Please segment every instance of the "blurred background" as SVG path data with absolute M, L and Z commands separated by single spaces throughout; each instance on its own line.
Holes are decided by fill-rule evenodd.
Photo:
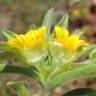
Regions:
M 96 43 L 96 0 L 0 0 L 0 29 L 7 29 L 19 34 L 21 33 L 25 33 L 31 25 L 35 24 L 37 27 L 41 25 L 44 17 L 44 15 L 50 8 L 54 8 L 55 10 L 54 18 L 53 22 L 53 26 L 55 26 L 63 15 L 65 13 L 63 12 L 68 12 L 70 17 L 69 24 L 69 29 L 71 32 L 76 29 L 81 29 L 85 34 L 85 39 L 92 44 Z M 53 96 L 58 96 L 63 93 L 64 93 L 69 90 L 71 90 L 78 87 L 87 87 L 85 86 L 92 87 L 96 87 L 96 78 L 82 78 L 78 80 L 77 80 L 66 85 L 59 87 L 61 88 L 56 88 L 53 93 Z M 0 85 L 1 85 L 8 81 L 8 80 L 13 81 L 13 80 L 17 81 L 18 80 L 22 80 L 27 83 L 30 90 L 37 94 L 36 96 L 40 96 L 41 92 L 42 94 L 42 89 L 35 81 L 30 79 L 23 76 L 14 75 L 6 74 L 1 74 L 0 77 Z M 6 90 L 0 87 L 0 96 L 18 96 L 12 89 L 8 88 Z M 3 38 L 1 37 L 0 37 L 1 40 Z M 10 93 L 11 91 L 12 93 L 12 94 Z M 12 77 L 14 76 L 14 78 Z M 6 94 L 7 93 L 9 94 Z

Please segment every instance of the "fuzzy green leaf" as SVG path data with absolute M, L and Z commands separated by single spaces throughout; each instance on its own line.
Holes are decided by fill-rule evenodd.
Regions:
M 96 58 L 96 49 L 92 51 L 89 56 L 90 58 L 95 60 Z
M 60 70 L 60 73 L 64 72 L 71 71 L 75 69 L 80 68 L 86 65 L 84 64 L 79 64 L 67 63 L 69 64 L 65 64 L 61 66 L 59 72 Z
M 10 31 L 6 30 L 1 30 L 0 33 L 2 33 L 7 39 L 11 39 L 16 37 L 16 34 Z
M 78 60 L 78 58 L 79 58 L 84 55 L 91 57 L 90 56 L 91 52 L 96 49 L 96 45 L 88 45 L 90 46 L 86 46 L 82 48 L 80 48 L 78 53 L 77 56 L 76 60 Z M 85 55 L 85 53 L 86 53 L 86 54 Z
M 7 86 L 12 88 L 15 89 L 19 96 L 31 96 L 27 88 L 23 82 L 9 82 L 8 81 Z
M 68 23 L 69 17 L 67 13 L 64 13 L 64 15 L 58 24 L 58 26 L 61 26 L 63 28 L 67 28 L 68 27 Z
M 3 50 L 7 50 L 11 55 L 13 53 L 19 57 L 20 57 L 20 59 L 26 63 L 27 65 L 28 63 L 28 61 L 26 56 L 24 52 L 24 50 L 17 46 L 8 44 L 9 43 L 1 42 L 0 41 L 0 46 Z
M 46 14 L 43 22 L 43 26 L 45 26 L 46 27 L 46 35 L 47 37 L 50 36 L 51 24 L 52 24 L 52 18 L 53 18 L 54 9 L 53 8 L 51 9 Z M 47 36 L 47 35 L 49 35 Z
M 84 53 L 89 54 L 94 50 L 96 49 L 96 45 L 94 44 L 95 45 L 90 45 L 86 47 L 85 46 Z
M 12 52 L 6 51 L 0 51 L 0 60 L 3 60 L 8 58 L 13 55 L 10 53 Z
M 28 76 L 34 79 L 34 78 L 38 78 L 35 76 L 37 76 L 36 71 L 37 71 L 34 67 L 28 68 L 22 67 L 14 66 L 7 64 L 0 64 L 0 73 L 14 73 Z
M 91 76 L 89 77 L 96 76 L 96 64 L 87 64 L 83 67 L 82 67 L 75 69 L 74 70 L 65 72 L 58 75 L 52 78 L 51 79 L 49 85 L 48 83 L 50 89 L 51 88 L 55 88 L 57 86 L 61 86 L 59 85 L 65 84 L 73 80 L 75 80 L 82 77 L 87 77 Z
M 13 46 L 8 44 L 9 43 L 1 42 L 0 43 L 0 48 L 4 49 L 8 49 L 13 48 Z
M 82 30 L 77 29 L 72 33 L 78 35 L 80 37 L 85 33 L 81 31 Z

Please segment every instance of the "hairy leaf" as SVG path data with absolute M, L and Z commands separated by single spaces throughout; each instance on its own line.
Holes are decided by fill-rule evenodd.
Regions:
M 82 30 L 77 29 L 72 33 L 75 34 L 81 37 L 84 33 L 85 32 L 80 31 Z
M 28 61 L 26 56 L 24 52 L 24 50 L 17 46 L 8 44 L 9 43 L 1 42 L 0 43 L 0 47 L 4 50 L 8 51 L 8 53 L 12 54 L 13 53 L 17 55 L 18 55 L 19 58 L 27 64 L 28 64 Z
M 6 51 L 0 51 L 0 60 L 3 60 L 8 58 L 13 55 L 11 53 L 11 52 L 4 50 Z
M 53 8 L 51 9 L 46 13 L 45 18 L 44 17 L 43 26 L 45 26 L 46 27 L 46 35 L 47 37 L 50 36 L 50 29 L 51 29 L 52 19 L 53 18 L 53 12 L 54 12 Z M 47 35 L 49 35 L 47 36 Z
M 68 21 L 69 17 L 67 13 L 64 13 L 64 15 L 58 24 L 58 26 L 61 26 L 63 28 L 67 28 L 68 26 Z
M 0 73 L 14 73 L 28 76 L 34 79 L 34 78 L 38 78 L 35 76 L 37 76 L 36 71 L 37 71 L 34 67 L 28 68 L 22 67 L 14 66 L 7 64 L 0 64 Z
M 8 81 L 7 86 L 14 88 L 12 89 L 15 89 L 19 96 L 31 96 L 27 88 L 23 82 L 9 82 Z
M 2 33 L 7 39 L 11 39 L 16 37 L 16 34 L 13 32 L 6 30 L 1 30 L 0 33 Z
M 48 85 L 49 85 L 50 89 L 53 88 L 57 87 L 55 86 L 61 86 L 59 85 L 65 84 L 73 80 L 75 80 L 82 77 L 87 77 L 91 76 L 89 77 L 96 76 L 96 64 L 86 64 L 86 66 L 72 70 L 73 71 L 68 71 L 60 74 L 52 78 L 51 79 Z

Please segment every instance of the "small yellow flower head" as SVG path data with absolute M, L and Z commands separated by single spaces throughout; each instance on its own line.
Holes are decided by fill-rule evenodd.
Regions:
M 31 31 L 28 31 L 26 34 L 22 35 L 17 35 L 16 38 L 14 38 L 8 41 L 9 44 L 18 46 L 22 48 L 32 48 L 38 45 L 38 44 L 42 44 L 44 40 L 44 36 L 45 28 L 44 26 L 40 27 L 39 29 Z
M 68 49 L 72 52 L 76 51 L 78 48 L 84 46 L 89 44 L 85 41 L 83 40 L 80 40 L 78 35 L 74 34 L 70 36 L 69 37 L 69 33 L 68 30 L 64 28 L 63 30 L 61 27 L 57 26 L 55 28 L 55 32 L 56 38 L 55 36 L 55 41 L 61 43 L 63 46 L 64 47 Z

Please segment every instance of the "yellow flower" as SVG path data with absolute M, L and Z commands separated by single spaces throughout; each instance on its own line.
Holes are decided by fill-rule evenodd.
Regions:
M 38 45 L 38 44 L 42 44 L 44 40 L 44 38 L 45 26 L 41 26 L 43 27 L 38 28 L 40 29 L 29 31 L 25 34 L 21 35 L 17 35 L 16 38 L 14 38 L 10 40 L 8 40 L 8 42 L 9 44 L 18 46 L 22 48 L 32 48 Z
M 56 38 L 55 36 L 55 41 L 61 43 L 64 47 L 68 49 L 72 52 L 77 51 L 78 48 L 84 46 L 85 46 L 89 44 L 84 40 L 80 40 L 78 35 L 74 34 L 70 36 L 69 37 L 69 33 L 68 30 L 64 28 L 63 30 L 61 27 L 57 26 L 55 28 L 55 32 Z

